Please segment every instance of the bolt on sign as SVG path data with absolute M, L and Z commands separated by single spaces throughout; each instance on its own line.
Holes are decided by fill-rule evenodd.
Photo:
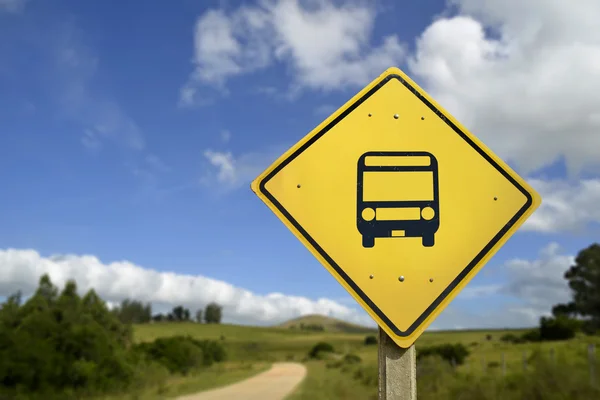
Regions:
M 409 347 L 541 203 L 541 198 L 524 180 L 398 68 L 389 68 L 280 157 L 251 183 L 251 188 L 400 347 Z

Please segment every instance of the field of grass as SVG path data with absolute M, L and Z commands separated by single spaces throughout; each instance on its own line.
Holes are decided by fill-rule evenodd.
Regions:
M 228 350 L 229 360 L 236 361 L 268 363 L 276 361 L 292 361 L 305 362 L 308 368 L 308 376 L 289 400 L 320 399 L 367 399 L 376 398 L 377 388 L 377 345 L 364 345 L 365 333 L 349 333 L 334 331 L 315 332 L 279 327 L 253 327 L 229 325 L 211 325 L 188 323 L 159 323 L 135 326 L 136 341 L 152 340 L 157 337 L 182 334 L 201 339 L 219 339 Z M 587 344 L 600 345 L 600 337 L 581 336 L 569 341 L 516 344 L 501 342 L 500 337 L 507 333 L 521 334 L 524 330 L 472 330 L 463 331 L 426 332 L 416 343 L 416 348 L 445 343 L 463 343 L 470 351 L 465 363 L 443 376 L 448 387 L 460 387 L 464 382 L 455 377 L 457 373 L 466 380 L 472 380 L 477 388 L 483 382 L 490 386 L 516 375 L 520 376 L 531 372 L 536 361 L 532 357 L 539 353 L 555 371 L 551 373 L 564 372 L 564 367 L 578 369 L 579 379 L 589 383 L 587 356 Z M 322 341 L 332 344 L 340 356 L 350 353 L 358 355 L 362 361 L 352 365 L 338 365 L 332 360 L 308 361 L 306 355 L 316 343 Z M 423 371 L 424 377 L 419 380 L 420 393 L 420 398 L 431 399 L 444 398 L 447 393 L 435 397 L 428 385 L 438 385 L 428 381 L 428 375 Z M 501 389 L 489 386 L 488 391 Z M 600 373 L 596 379 L 600 387 Z M 501 368 L 504 357 L 505 369 Z M 524 357 L 527 364 L 524 368 Z M 376 331 L 366 331 L 372 334 Z
M 377 333 L 377 329 L 372 328 L 349 323 L 338 319 L 319 315 L 307 315 L 287 321 L 277 327 L 288 329 L 300 329 L 302 325 L 308 326 L 313 325 L 319 325 L 323 327 L 325 332 L 338 333 L 372 334 Z

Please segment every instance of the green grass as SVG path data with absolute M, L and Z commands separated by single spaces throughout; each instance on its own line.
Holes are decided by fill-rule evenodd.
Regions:
M 216 325 L 189 323 L 154 323 L 156 324 L 135 325 L 134 329 L 135 341 L 150 341 L 159 337 L 177 335 L 189 335 L 198 339 L 209 339 L 220 340 L 228 351 L 228 359 L 242 361 L 277 361 L 302 360 L 311 347 L 318 341 L 327 341 L 331 343 L 342 351 L 361 345 L 364 340 L 364 335 L 358 334 L 302 331 L 282 328 L 258 327 L 227 325 Z
M 376 398 L 377 388 L 377 346 L 364 346 L 364 338 L 376 332 L 360 333 L 350 333 L 335 331 L 314 332 L 278 327 L 255 327 L 228 325 L 211 325 L 188 323 L 160 323 L 135 326 L 135 336 L 138 341 L 152 340 L 158 337 L 179 334 L 188 334 L 198 339 L 220 339 L 227 350 L 229 360 L 268 363 L 278 361 L 294 361 L 307 363 L 308 376 L 288 400 L 313 399 L 365 399 Z M 482 330 L 425 332 L 416 343 L 416 348 L 445 343 L 462 343 L 471 351 L 465 364 L 457 367 L 454 372 L 473 380 L 475 386 L 489 391 L 500 390 L 492 383 L 504 379 L 502 368 L 502 357 L 504 353 L 507 376 L 514 374 L 523 374 L 523 352 L 528 358 L 538 351 L 554 366 L 582 364 L 578 367 L 581 374 L 586 375 L 585 363 L 588 343 L 595 343 L 600 349 L 600 337 L 579 336 L 569 341 L 517 344 L 501 342 L 500 338 L 507 333 L 522 334 L 525 330 Z M 362 362 L 356 365 L 328 368 L 327 364 L 333 361 L 307 361 L 306 356 L 310 349 L 319 341 L 331 343 L 338 354 L 354 353 L 361 357 Z M 440 383 L 452 387 L 460 387 L 462 381 L 445 374 L 444 381 Z M 444 398 L 444 392 L 439 392 L 436 397 L 429 390 L 424 398 Z M 554 349 L 554 365 L 550 359 L 550 349 Z M 422 379 L 420 385 L 426 385 L 428 380 Z M 318 323 L 312 319 L 308 323 Z M 597 381 L 600 387 L 600 374 Z
M 290 320 L 278 326 L 279 328 L 292 329 L 301 329 L 301 324 L 308 325 L 319 325 L 323 326 L 325 332 L 347 333 L 362 334 L 377 334 L 377 329 L 372 328 L 349 323 L 338 319 L 319 315 L 307 315 Z
M 296 391 L 286 398 L 286 400 L 329 400 L 333 399 L 356 400 L 373 400 L 377 399 L 377 390 L 371 386 L 363 385 L 356 381 L 347 373 L 338 368 L 328 368 L 325 361 L 311 361 L 307 363 L 308 375 L 300 385 Z

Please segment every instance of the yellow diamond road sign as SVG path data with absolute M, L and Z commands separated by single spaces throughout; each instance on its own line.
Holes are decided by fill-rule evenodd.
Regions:
M 400 347 L 409 347 L 541 203 L 540 196 L 520 177 L 398 68 L 390 68 L 371 83 L 278 159 L 251 184 L 252 189 L 376 321 Z

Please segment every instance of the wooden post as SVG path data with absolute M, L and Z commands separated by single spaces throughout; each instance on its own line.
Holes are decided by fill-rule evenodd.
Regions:
M 414 345 L 406 349 L 400 347 L 379 327 L 378 361 L 379 367 L 379 400 L 416 400 L 417 396 L 416 379 L 416 351 Z

